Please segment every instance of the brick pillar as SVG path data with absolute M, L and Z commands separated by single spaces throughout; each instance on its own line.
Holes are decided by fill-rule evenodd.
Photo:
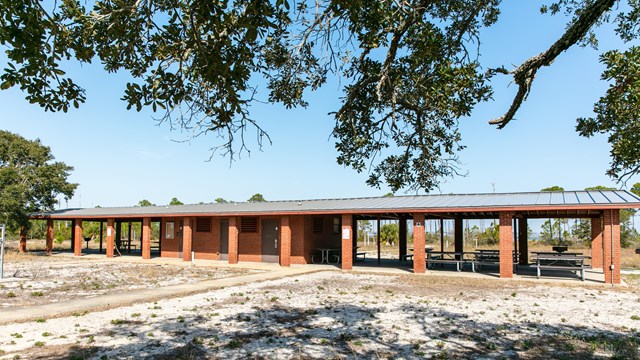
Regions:
M 518 237 L 519 259 L 519 265 L 529 265 L 528 256 L 528 222 L 527 218 L 518 218 Z
M 229 218 L 228 245 L 228 264 L 237 264 L 238 262 L 239 237 L 238 222 L 238 218 L 236 217 Z
M 75 241 L 74 244 L 74 256 L 80 256 L 82 255 L 81 251 L 82 247 L 83 238 L 82 219 L 75 219 L 74 222 L 74 230 L 73 228 Z
M 192 218 L 186 216 L 183 220 L 183 229 L 182 231 L 183 235 L 182 240 L 183 244 L 182 249 L 183 261 L 191 261 L 192 241 Z
M 25 227 L 23 225 L 21 228 L 20 226 L 19 235 L 20 238 L 19 243 L 19 252 L 22 253 L 26 253 L 27 249 L 26 242 L 27 244 L 27 232 Z
M 280 249 L 280 265 L 286 267 L 290 266 L 291 262 L 291 246 L 292 236 L 289 216 L 281 216 Z
M 457 252 L 463 252 L 464 250 L 463 235 L 463 219 L 459 218 L 455 218 L 454 223 L 454 251 Z M 461 255 L 456 255 L 456 257 L 459 261 L 461 259 Z
M 512 224 L 513 216 L 513 212 L 500 212 L 499 217 L 499 246 L 500 268 L 500 278 L 513 278 L 513 228 Z
M 605 279 L 605 283 L 610 284 L 621 284 L 620 261 L 621 250 L 620 237 L 620 213 L 618 209 L 613 210 L 604 210 L 603 219 L 604 226 L 603 233 L 603 240 L 604 256 L 603 263 Z M 610 269 L 612 265 L 614 269 Z
M 402 261 L 403 257 L 407 254 L 407 219 L 405 218 L 400 218 L 399 221 L 399 257 Z
M 114 249 L 115 230 L 114 225 L 115 219 L 111 218 L 107 220 L 107 227 L 106 248 L 106 257 L 109 258 L 113 258 L 114 254 Z
M 342 231 L 341 235 L 342 243 L 342 270 L 351 270 L 353 262 L 353 234 L 352 227 L 353 219 L 351 215 L 346 215 L 342 214 Z
M 603 269 L 603 241 L 602 218 L 600 217 L 598 218 L 591 218 L 591 264 L 592 268 Z
M 47 219 L 46 241 L 46 254 L 51 256 L 52 252 L 53 245 L 54 231 L 54 227 L 53 220 L 51 219 Z
M 425 217 L 423 213 L 414 213 L 413 218 L 414 225 L 413 228 L 414 233 L 413 238 L 414 258 L 413 256 L 414 273 L 424 273 L 426 270 L 425 247 L 425 236 L 424 225 Z
M 151 257 L 150 243 L 151 231 L 150 222 L 151 224 L 151 218 L 143 218 L 142 225 L 142 259 L 150 259 Z

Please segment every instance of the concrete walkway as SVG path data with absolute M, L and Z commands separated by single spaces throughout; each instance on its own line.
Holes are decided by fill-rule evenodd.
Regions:
M 100 311 L 139 303 L 156 301 L 162 299 L 180 297 L 226 287 L 242 285 L 254 282 L 259 282 L 322 271 L 322 269 L 303 267 L 282 268 L 278 266 L 269 271 L 212 280 L 208 280 L 196 283 L 175 285 L 157 288 L 132 291 L 124 293 L 119 293 L 67 301 L 63 303 L 54 303 L 42 305 L 7 308 L 0 310 L 0 324 L 33 321 L 39 318 L 51 318 L 67 316 L 76 313 Z

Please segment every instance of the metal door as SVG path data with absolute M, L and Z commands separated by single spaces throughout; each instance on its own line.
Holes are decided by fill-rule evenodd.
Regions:
M 229 234 L 228 229 L 229 231 L 229 225 L 228 221 L 220 221 L 220 260 L 228 260 L 228 246 Z
M 183 236 L 183 220 L 178 220 L 177 224 L 178 228 L 177 234 L 178 246 L 178 258 L 183 258 L 183 240 L 182 242 Z
M 279 221 L 275 220 L 262 220 L 262 262 L 270 262 L 279 263 Z

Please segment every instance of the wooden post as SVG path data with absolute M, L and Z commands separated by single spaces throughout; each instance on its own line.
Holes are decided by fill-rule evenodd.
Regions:
M 381 262 L 381 233 L 381 229 L 380 220 L 381 222 L 380 216 L 378 216 L 377 221 L 377 263 L 380 264 Z
M 463 219 L 457 216 L 454 220 L 454 252 L 464 252 L 464 247 L 463 224 Z M 456 260 L 462 260 L 462 255 L 456 255 Z
M 127 234 L 128 240 L 128 247 L 127 252 L 130 253 L 131 253 L 132 235 L 132 223 L 130 220 L 128 223 L 128 236 Z
M 54 231 L 53 225 L 54 227 L 53 219 L 47 219 L 46 241 L 46 254 L 51 256 L 52 252 Z
M 441 217 L 439 222 L 440 226 L 440 234 L 441 250 L 439 251 L 444 252 L 444 228 L 443 230 L 444 224 L 444 219 L 442 218 Z
M 102 253 L 103 247 L 103 227 L 104 223 L 101 219 L 100 223 L 99 236 L 99 253 Z
M 407 253 L 407 219 L 403 217 L 399 219 L 399 259 L 402 260 Z
M 519 254 L 519 263 L 522 265 L 529 265 L 528 256 L 528 219 L 523 217 L 518 219 L 518 232 Z

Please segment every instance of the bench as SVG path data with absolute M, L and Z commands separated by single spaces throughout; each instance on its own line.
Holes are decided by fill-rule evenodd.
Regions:
M 475 272 L 476 265 L 479 270 L 482 265 L 500 265 L 500 258 L 498 249 L 494 251 L 484 250 L 483 251 L 473 252 L 474 258 L 466 261 L 471 264 L 473 272 Z M 513 264 L 514 272 L 518 267 L 519 257 L 517 252 L 513 251 Z
M 584 281 L 584 261 L 585 257 L 580 255 L 539 255 L 534 259 L 536 262 L 537 276 L 538 280 L 541 276 L 541 272 L 543 269 L 548 270 L 565 270 L 579 272 L 581 281 Z
M 402 262 L 411 261 L 413 261 L 413 256 L 415 255 L 411 254 L 406 254 L 402 256 L 401 259 Z
M 428 252 L 426 260 L 427 268 L 433 268 L 435 264 L 456 264 L 456 269 L 459 273 L 462 269 L 462 265 L 466 262 L 465 261 L 462 256 L 462 253 L 456 252 Z
M 364 261 L 366 258 L 366 252 L 356 252 L 355 255 L 355 259 L 356 261 L 360 260 Z

